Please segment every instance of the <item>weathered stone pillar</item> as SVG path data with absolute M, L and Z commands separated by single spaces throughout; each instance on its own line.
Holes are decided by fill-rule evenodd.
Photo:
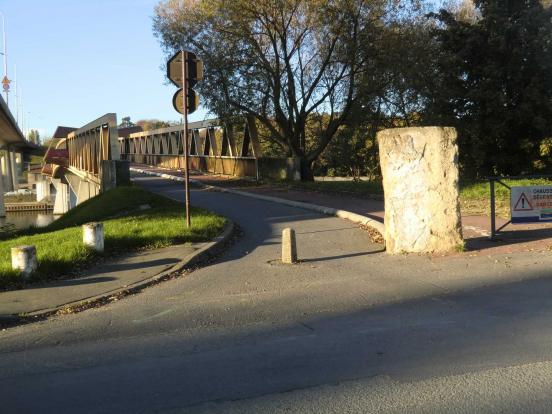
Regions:
M 443 252 L 454 251 L 463 245 L 459 200 L 458 179 L 459 181 L 457 135 L 455 128 L 431 127 L 422 128 L 401 128 L 384 130 L 377 134 L 385 198 L 385 228 L 386 250 L 391 254 L 406 252 Z
M 28 278 L 37 268 L 38 264 L 37 259 L 36 247 L 32 245 L 28 246 L 19 246 L 11 248 L 12 268 L 15 270 L 19 270 L 24 278 Z
M 91 248 L 96 251 L 100 252 L 104 252 L 104 230 L 103 223 L 99 222 L 94 222 L 82 225 L 83 233 L 83 241 L 84 245 Z

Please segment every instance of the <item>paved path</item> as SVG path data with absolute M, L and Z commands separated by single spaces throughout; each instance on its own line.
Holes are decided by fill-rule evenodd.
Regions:
M 490 218 L 485 216 L 462 215 L 463 234 L 466 241 L 467 250 L 471 253 L 478 252 L 485 254 L 497 254 L 536 251 L 547 251 L 552 249 L 552 223 L 537 224 L 511 225 L 507 226 L 501 234 L 498 241 L 489 241 L 490 231 Z M 384 205 L 382 197 L 369 198 L 343 194 L 332 194 L 303 190 L 297 190 L 271 185 L 263 185 L 259 186 L 253 181 L 238 180 L 234 178 L 221 176 L 194 174 L 193 179 L 207 184 L 233 188 L 258 194 L 278 197 L 296 201 L 306 202 L 339 209 L 347 210 L 383 222 L 384 218 Z M 168 174 L 182 176 L 181 172 L 150 167 L 142 165 L 136 165 L 141 169 Z M 497 217 L 497 227 L 506 224 L 506 220 Z
M 64 305 L 77 303 L 96 296 L 110 293 L 153 277 L 169 270 L 187 258 L 205 244 L 198 243 L 193 245 L 181 245 L 126 255 L 115 259 L 109 259 L 98 265 L 83 271 L 81 277 L 34 285 L 26 289 L 0 292 L 0 324 L 3 318 L 9 319 L 11 315 L 30 314 L 42 311 L 52 310 Z
M 3 413 L 45 412 L 187 412 L 318 412 L 549 412 L 552 408 L 551 382 L 552 308 L 551 254 L 539 252 L 510 255 L 440 258 L 411 255 L 391 257 L 379 252 L 379 246 L 371 243 L 367 234 L 346 221 L 272 203 L 212 191 L 193 190 L 193 203 L 228 216 L 242 227 L 245 236 L 215 263 L 181 278 L 174 279 L 107 306 L 1 332 L 0 349 L 0 395 Z M 289 225 L 297 230 L 301 265 L 278 266 L 280 230 Z M 155 178 L 137 177 L 138 184 L 178 199 L 184 198 L 181 184 Z

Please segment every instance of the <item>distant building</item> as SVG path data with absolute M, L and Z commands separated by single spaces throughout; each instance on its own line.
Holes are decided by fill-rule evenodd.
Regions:
M 137 125 L 135 126 L 128 127 L 122 128 L 118 128 L 118 137 L 121 138 L 128 138 L 130 134 L 136 133 L 139 132 L 143 132 L 143 128 L 141 126 Z

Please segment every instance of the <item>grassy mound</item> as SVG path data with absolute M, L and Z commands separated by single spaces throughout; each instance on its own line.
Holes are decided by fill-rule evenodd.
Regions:
M 135 187 L 121 187 L 102 194 L 81 204 L 45 228 L 28 230 L 6 240 L 0 241 L 0 288 L 15 287 L 21 283 L 20 276 L 11 269 L 11 247 L 22 245 L 36 245 L 39 267 L 31 281 L 51 279 L 91 264 L 99 255 L 83 246 L 81 225 L 88 222 L 100 221 L 104 223 L 106 254 L 112 255 L 125 251 L 146 248 L 157 248 L 179 243 L 208 241 L 220 233 L 226 222 L 224 218 L 199 208 L 192 208 L 192 229 L 187 229 L 185 225 L 184 208 L 180 203 Z

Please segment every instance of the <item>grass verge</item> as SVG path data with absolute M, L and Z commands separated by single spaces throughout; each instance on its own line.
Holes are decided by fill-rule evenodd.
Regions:
M 18 274 L 11 269 L 11 247 L 22 245 L 36 245 L 39 267 L 31 282 L 56 278 L 62 275 L 81 270 L 100 256 L 83 245 L 81 225 L 93 221 L 102 221 L 104 225 L 106 254 L 112 255 L 131 250 L 165 247 L 176 243 L 199 242 L 207 241 L 220 234 L 226 222 L 224 218 L 202 209 L 192 208 L 192 229 L 186 229 L 182 204 L 136 187 L 121 187 L 102 194 L 78 206 L 45 228 L 26 230 L 9 239 L 0 241 L 0 289 L 20 287 L 22 283 Z
M 312 182 L 290 181 L 285 182 L 288 187 L 292 188 L 303 189 L 322 192 L 348 194 L 359 196 L 378 195 L 383 195 L 383 187 L 381 181 L 351 181 L 316 181 Z
M 273 182 L 277 185 L 283 185 L 291 189 L 301 189 L 328 193 L 354 195 L 361 198 L 370 195 L 383 195 L 383 187 L 381 181 L 324 181 L 306 182 L 284 181 L 282 182 Z M 462 215 L 481 215 L 490 216 L 490 189 L 488 180 L 483 182 L 461 184 L 460 189 L 460 199 Z M 496 184 L 496 212 L 498 217 L 508 218 L 510 214 L 510 195 L 509 190 L 500 184 Z M 548 179 L 528 179 L 512 180 L 504 179 L 503 182 L 510 186 L 543 185 L 552 185 L 552 180 Z
M 461 207 L 463 215 L 481 215 L 490 216 L 490 186 L 488 181 L 480 182 L 461 185 L 460 196 Z M 495 187 L 495 192 L 496 212 L 497 216 L 504 218 L 509 218 L 510 214 L 510 191 L 505 187 L 496 182 Z M 509 186 L 552 185 L 552 180 L 546 179 L 518 179 L 516 180 L 504 179 L 503 182 Z

